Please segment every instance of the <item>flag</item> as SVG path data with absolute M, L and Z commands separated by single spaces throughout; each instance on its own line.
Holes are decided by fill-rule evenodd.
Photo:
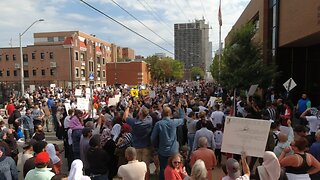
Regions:
M 219 5 L 218 16 L 219 26 L 222 26 L 222 21 L 221 8 L 221 0 L 220 1 Z

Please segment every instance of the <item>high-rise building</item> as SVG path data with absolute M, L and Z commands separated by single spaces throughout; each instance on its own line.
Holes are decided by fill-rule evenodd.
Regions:
M 184 64 L 186 72 L 193 67 L 199 67 L 206 71 L 208 70 L 212 62 L 212 44 L 209 40 L 209 24 L 205 24 L 205 20 L 195 20 L 195 22 L 189 23 L 174 24 L 174 31 L 175 59 L 182 61 Z

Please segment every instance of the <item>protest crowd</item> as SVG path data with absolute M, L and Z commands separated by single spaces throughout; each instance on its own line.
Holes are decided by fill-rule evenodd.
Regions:
M 243 97 L 238 94 L 229 93 L 225 90 L 203 82 L 190 82 L 147 86 L 130 87 L 126 86 L 95 88 L 92 93 L 86 87 L 79 87 L 73 90 L 60 88 L 40 87 L 33 92 L 26 92 L 23 97 L 12 93 L 0 116 L 0 180 L 17 180 L 20 174 L 25 180 L 47 180 L 54 179 L 83 180 L 87 179 L 98 180 L 111 180 L 115 178 L 127 180 L 149 180 L 152 176 L 162 180 L 203 180 L 207 179 L 238 180 L 254 179 L 269 180 L 287 179 L 292 180 L 320 180 L 320 132 L 319 128 L 320 112 L 318 108 L 312 107 L 311 100 L 303 93 L 301 99 L 294 105 L 287 99 L 273 91 L 267 92 L 266 96 L 258 98 L 253 96 Z M 223 139 L 229 135 L 225 133 L 225 121 L 228 116 L 253 119 L 271 122 L 264 151 L 262 157 L 251 157 L 245 147 L 236 154 L 222 151 Z M 63 141 L 63 147 L 47 142 L 46 137 L 47 132 L 55 132 L 57 140 Z M 221 167 L 225 174 L 223 177 L 214 177 L 213 170 Z M 67 166 L 69 174 L 62 172 L 62 166 Z M 151 162 L 155 165 L 155 170 L 151 174 L 150 167 Z M 18 143 L 22 144 L 23 151 L 19 152 Z M 63 163 L 62 156 L 67 159 L 67 163 Z

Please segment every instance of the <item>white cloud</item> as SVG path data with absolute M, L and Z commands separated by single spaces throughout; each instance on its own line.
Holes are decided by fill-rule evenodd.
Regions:
M 96 34 L 98 38 L 117 44 L 121 46 L 133 48 L 137 54 L 141 54 L 145 56 L 153 54 L 157 52 L 164 52 L 161 49 L 117 24 L 86 6 L 78 0 L 0 0 L 1 11 L 0 26 L 0 47 L 7 47 L 10 39 L 12 36 L 14 45 L 18 46 L 18 34 L 23 31 L 34 21 L 41 18 L 46 20 L 35 25 L 23 36 L 23 45 L 29 44 L 33 44 L 32 32 L 49 31 L 79 30 L 91 34 Z M 216 50 L 218 46 L 218 20 L 217 16 L 219 0 L 211 1 L 213 0 L 114 0 L 134 15 L 163 38 L 173 44 L 173 27 L 174 23 L 182 23 L 191 21 L 202 18 L 204 16 L 212 28 L 210 35 L 210 39 L 213 43 L 213 50 Z M 170 45 L 141 25 L 112 3 L 111 0 L 85 0 L 89 3 L 133 29 L 148 38 L 173 52 L 175 50 Z M 222 39 L 226 36 L 250 0 L 222 0 L 222 16 L 223 20 L 222 33 Z M 148 10 L 144 8 L 149 6 L 152 8 L 154 15 Z M 201 3 L 201 1 L 205 9 L 205 14 Z M 143 8 L 139 1 L 145 5 Z M 160 17 L 164 22 L 159 22 Z M 178 6 L 181 8 L 185 15 L 181 11 Z

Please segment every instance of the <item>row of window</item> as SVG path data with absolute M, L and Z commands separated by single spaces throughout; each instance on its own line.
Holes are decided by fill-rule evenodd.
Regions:
M 86 75 L 85 69 L 81 69 L 81 70 L 78 68 L 76 68 L 75 71 L 75 77 L 78 78 L 81 76 L 82 78 L 87 76 Z M 101 71 L 97 71 L 96 77 L 101 77 Z M 102 77 L 105 78 L 106 77 L 106 73 L 103 69 L 102 73 Z
M 28 54 L 23 54 L 23 60 L 24 62 L 28 62 Z M 40 55 L 40 59 L 44 60 L 45 58 L 45 53 L 41 52 Z M 33 52 L 31 55 L 32 60 L 33 59 L 36 59 L 36 53 Z M 50 52 L 49 54 L 49 58 L 52 59 L 54 58 L 54 56 L 53 52 Z M 10 60 L 10 55 L 6 54 L 5 56 L 5 60 L 8 61 Z M 12 60 L 15 61 L 17 60 L 16 54 L 13 54 L 12 56 Z M 2 60 L 2 56 L 0 53 L 0 61 Z
M 86 55 L 84 53 L 80 53 L 80 61 L 85 61 L 84 56 Z M 96 59 L 97 63 L 100 64 L 101 62 L 101 56 L 97 56 Z M 75 60 L 79 60 L 79 52 L 75 52 Z M 102 61 L 103 66 L 106 62 L 105 63 L 105 59 L 103 56 Z
M 24 70 L 24 77 L 28 78 L 29 76 L 29 70 Z M 10 70 L 6 70 L 6 76 L 9 77 L 11 76 L 11 72 Z M 55 75 L 55 73 L 54 69 L 50 69 L 50 75 L 53 76 Z M 46 75 L 46 70 L 44 69 L 41 70 L 41 75 L 44 76 Z M 37 76 L 37 70 L 32 70 L 32 74 L 33 76 Z M 17 76 L 18 72 L 18 70 L 13 70 L 13 76 Z M 4 76 L 3 75 L 3 71 L 1 69 L 0 71 L 0 77 Z

